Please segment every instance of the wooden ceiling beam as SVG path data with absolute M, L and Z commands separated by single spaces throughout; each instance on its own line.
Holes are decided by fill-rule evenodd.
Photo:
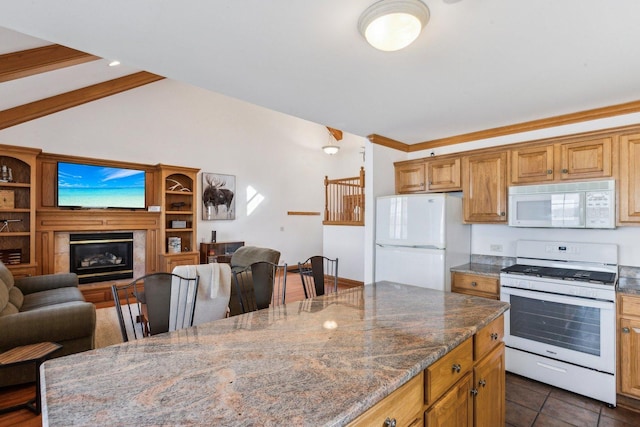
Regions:
M 97 60 L 102 58 L 79 51 L 63 46 L 54 44 L 46 46 L 15 52 L 0 55 L 0 83 L 62 68 Z
M 0 112 L 0 130 L 35 119 L 102 98 L 122 92 L 163 79 L 164 77 L 143 71 L 86 87 L 15 107 Z

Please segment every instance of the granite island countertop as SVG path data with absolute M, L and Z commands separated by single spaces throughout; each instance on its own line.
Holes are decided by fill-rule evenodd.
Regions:
M 509 304 L 494 300 L 385 282 L 374 284 L 203 324 L 196 327 L 46 361 L 41 367 L 43 411 L 43 424 L 54 426 L 87 425 L 169 425 L 181 424 L 238 426 L 272 425 L 341 426 L 354 419 L 506 311 Z

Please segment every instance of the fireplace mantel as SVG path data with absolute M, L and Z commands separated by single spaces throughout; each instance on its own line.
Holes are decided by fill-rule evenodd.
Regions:
M 158 256 L 157 252 L 160 227 L 160 213 L 156 212 L 97 209 L 77 210 L 39 209 L 36 213 L 36 247 L 37 259 L 41 261 L 38 266 L 38 274 L 53 274 L 55 270 L 55 232 L 85 232 L 108 231 L 142 230 L 146 232 L 145 253 L 146 273 L 158 272 Z

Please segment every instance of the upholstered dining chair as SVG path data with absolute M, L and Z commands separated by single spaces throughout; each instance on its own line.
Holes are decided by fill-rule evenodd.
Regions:
M 192 278 L 187 278 L 171 273 L 153 273 L 139 278 L 127 284 L 121 285 L 116 284 L 112 285 L 112 291 L 122 336 L 124 342 L 178 329 L 192 326 L 198 287 L 198 277 Z
M 234 284 L 236 288 L 236 295 L 243 313 L 254 311 L 261 309 L 268 308 L 270 304 L 279 305 L 284 303 L 286 288 L 286 274 L 287 268 L 286 264 L 280 265 L 266 261 L 259 261 L 251 264 L 243 269 L 238 269 L 233 271 Z
M 322 295 L 328 293 L 337 292 L 338 286 L 338 258 L 332 259 L 318 255 L 308 258 L 306 261 L 297 263 L 304 292 L 306 298 Z

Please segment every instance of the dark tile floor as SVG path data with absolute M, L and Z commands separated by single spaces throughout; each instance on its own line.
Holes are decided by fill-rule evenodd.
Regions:
M 610 408 L 604 403 L 525 378 L 514 374 L 506 373 L 506 425 L 514 427 L 556 427 L 569 426 L 592 427 L 623 427 L 640 426 L 640 413 L 631 411 L 621 407 Z

